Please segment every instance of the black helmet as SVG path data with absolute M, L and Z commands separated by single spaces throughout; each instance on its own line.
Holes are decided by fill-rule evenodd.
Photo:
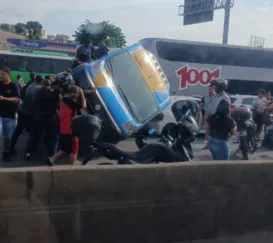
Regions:
M 60 72 L 62 73 L 56 74 L 55 79 L 55 83 L 56 85 L 60 85 L 62 87 L 66 87 L 68 86 L 72 83 L 73 79 L 72 75 L 70 73 L 64 72 Z
M 215 87 L 215 91 L 216 93 L 220 93 L 227 90 L 228 86 L 228 84 L 227 80 L 223 79 L 215 79 L 211 81 L 210 85 L 213 85 Z

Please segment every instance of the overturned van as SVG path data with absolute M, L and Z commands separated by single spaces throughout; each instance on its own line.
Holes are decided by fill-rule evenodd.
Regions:
M 137 44 L 126 48 L 121 49 L 90 64 L 82 64 L 73 70 L 72 74 L 78 86 L 84 90 L 88 90 L 95 87 L 98 91 L 90 93 L 87 97 L 88 112 L 101 118 L 103 125 L 102 133 L 103 139 L 109 142 L 118 142 L 132 135 L 150 121 L 164 109 L 171 102 L 169 91 L 170 85 L 164 73 L 156 59 L 153 55 L 145 50 L 140 44 Z

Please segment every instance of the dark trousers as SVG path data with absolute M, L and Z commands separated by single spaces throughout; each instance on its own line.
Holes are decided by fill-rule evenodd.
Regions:
M 22 112 L 19 112 L 18 114 L 18 118 L 17 125 L 15 129 L 12 137 L 11 142 L 10 151 L 15 150 L 16 144 L 20 136 L 25 129 L 31 130 L 33 120 L 32 116 L 30 116 Z
M 256 134 L 260 134 L 263 128 L 264 122 L 264 113 L 256 113 L 254 117 L 254 122 L 255 122 L 257 126 L 256 127 Z
M 44 134 L 44 143 L 46 147 L 47 151 L 47 155 L 48 157 L 52 157 L 54 155 L 58 152 L 58 144 L 60 135 L 58 131 L 54 131 L 51 129 L 45 129 Z
M 52 123 L 52 121 L 51 117 L 44 117 L 41 119 L 34 119 L 32 129 L 30 133 L 28 145 L 26 152 L 26 153 L 30 153 L 32 155 L 36 153 L 38 147 L 42 137 L 44 136 L 43 142 L 46 147 L 48 156 L 52 156 L 57 152 L 58 146 L 59 133 L 58 129 L 56 129 Z

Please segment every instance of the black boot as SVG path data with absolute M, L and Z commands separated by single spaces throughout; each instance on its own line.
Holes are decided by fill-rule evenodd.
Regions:
M 10 149 L 10 152 L 9 152 L 11 156 L 17 156 L 18 153 L 16 149 Z
M 6 151 L 4 151 L 2 156 L 2 160 L 5 162 L 11 162 L 12 160 L 10 156 L 10 153 Z

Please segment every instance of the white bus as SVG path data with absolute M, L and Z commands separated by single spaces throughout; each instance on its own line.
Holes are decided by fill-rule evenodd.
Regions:
M 164 71 L 171 84 L 171 94 L 176 95 L 203 95 L 207 92 L 206 88 L 212 79 L 217 78 L 223 78 L 229 80 L 229 86 L 228 93 L 233 94 L 256 95 L 259 89 L 264 88 L 273 91 L 273 50 L 269 49 L 227 45 L 187 41 L 183 41 L 155 38 L 147 38 L 139 41 L 144 47 L 155 55 Z

